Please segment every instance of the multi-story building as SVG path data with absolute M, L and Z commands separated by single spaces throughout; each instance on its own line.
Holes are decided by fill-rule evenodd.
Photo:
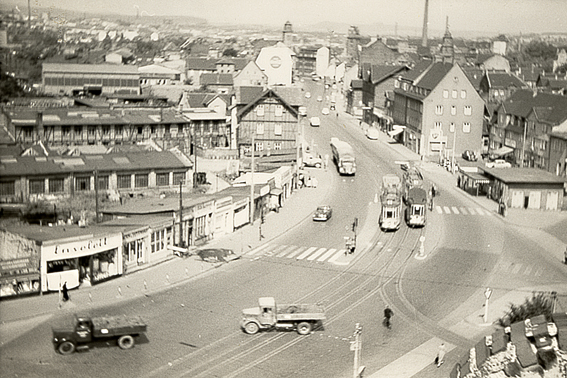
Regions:
M 140 94 L 140 74 L 137 66 L 106 64 L 70 64 L 44 63 L 42 66 L 42 77 L 43 91 L 47 94 L 58 95 L 62 94 L 67 95 L 90 94 L 96 95 L 120 93 L 136 94 Z
M 486 71 L 481 80 L 479 86 L 479 92 L 483 98 L 487 103 L 501 103 L 507 99 L 517 90 L 522 88 L 526 89 L 529 86 L 516 76 L 508 72 L 502 71 Z
M 492 154 L 505 155 L 513 163 L 523 167 L 533 167 L 547 170 L 552 172 L 556 170 L 558 162 L 556 158 L 563 155 L 562 151 L 554 151 L 554 162 L 551 164 L 550 145 L 550 137 L 554 127 L 560 126 L 567 121 L 567 98 L 563 96 L 536 92 L 529 90 L 518 90 L 506 101 L 499 106 L 496 112 L 495 123 L 491 125 L 490 134 L 490 148 Z M 562 145 L 558 141 L 559 145 L 554 145 L 554 150 Z
M 480 151 L 482 144 L 482 132 L 484 113 L 484 102 L 471 83 L 459 65 L 454 65 L 440 62 L 431 64 L 424 68 L 420 66 L 416 72 L 409 71 L 407 75 L 401 75 L 395 83 L 393 111 L 394 129 L 390 133 L 405 145 L 413 151 L 424 156 L 430 156 L 451 157 L 461 153 L 465 150 Z

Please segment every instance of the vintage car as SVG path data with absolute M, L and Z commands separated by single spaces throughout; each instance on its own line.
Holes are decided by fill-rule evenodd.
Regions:
M 490 162 L 486 162 L 485 165 L 488 168 L 509 168 L 511 167 L 511 163 L 504 161 L 506 160 L 501 159 L 497 159 L 495 160 Z
M 332 210 L 330 206 L 319 206 L 313 215 L 313 220 L 316 221 L 326 221 L 330 219 L 332 215 Z
M 227 262 L 241 258 L 235 252 L 229 249 L 219 248 L 211 248 L 207 249 L 201 249 L 197 251 L 197 254 L 203 261 L 215 263 L 218 262 Z

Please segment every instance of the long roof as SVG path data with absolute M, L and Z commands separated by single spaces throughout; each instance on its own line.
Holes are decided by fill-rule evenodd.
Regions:
M 97 169 L 100 172 L 118 172 L 156 169 L 173 170 L 171 169 L 188 170 L 190 166 L 173 153 L 168 151 L 162 152 L 149 151 L 145 152 L 104 154 L 96 155 L 66 156 L 50 156 L 46 157 L 24 156 L 5 158 L 0 158 L 0 176 L 27 176 L 50 175 L 77 173 L 86 173 L 90 174 Z
M 543 184 L 557 184 L 562 186 L 565 182 L 565 178 L 557 176 L 549 172 L 540 169 L 532 168 L 523 168 L 517 167 L 515 168 L 482 168 L 486 176 L 490 176 L 505 183 L 512 184 L 519 184 L 523 183 L 528 184 L 532 184 L 536 183 Z
M 109 74 L 139 74 L 138 67 L 131 65 L 101 64 L 76 64 L 72 63 L 68 64 L 56 63 L 43 63 L 43 72 L 66 73 Z
M 526 88 L 529 86 L 519 78 L 513 74 L 505 72 L 491 72 L 486 72 L 486 76 L 489 82 L 490 88 L 506 88 L 513 87 L 522 88 Z
M 551 122 L 561 122 L 567 118 L 567 97 L 563 96 L 546 93 L 534 92 L 531 90 L 518 90 L 513 93 L 509 99 L 502 103 L 502 106 L 506 114 L 514 115 L 526 118 L 534 108 L 551 108 L 554 110 L 549 115 L 547 120 Z

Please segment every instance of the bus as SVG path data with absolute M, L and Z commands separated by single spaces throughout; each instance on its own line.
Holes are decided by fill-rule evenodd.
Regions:
M 342 141 L 335 137 L 332 137 L 330 143 L 332 151 L 333 156 L 333 160 L 337 167 L 339 174 L 344 175 L 354 175 L 356 172 L 356 161 L 354 151 L 352 147 L 346 141 Z
M 396 174 L 388 174 L 382 177 L 382 189 L 380 198 L 381 202 L 381 210 L 379 220 L 380 228 L 384 231 L 398 230 L 401 222 L 402 203 L 401 188 L 401 180 Z
M 413 227 L 421 227 L 425 226 L 426 218 L 427 194 L 425 190 L 421 187 L 413 187 L 409 189 L 408 194 L 406 199 L 405 220 L 408 226 Z

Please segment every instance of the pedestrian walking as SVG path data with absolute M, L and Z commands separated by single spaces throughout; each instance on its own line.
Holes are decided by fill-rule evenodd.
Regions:
M 389 329 L 391 329 L 391 319 L 394 315 L 394 312 L 388 307 L 390 306 L 386 306 L 386 307 L 384 310 L 384 316 L 383 325 Z
M 66 283 L 67 282 L 65 282 L 62 287 L 62 291 L 63 301 L 67 302 L 70 298 L 68 293 L 68 289 Z
M 567 264 L 567 246 L 564 252 L 564 264 Z
M 444 343 L 441 343 L 441 344 L 439 347 L 438 353 L 436 358 L 435 361 L 438 368 L 444 363 L 444 359 L 446 352 L 446 348 Z

